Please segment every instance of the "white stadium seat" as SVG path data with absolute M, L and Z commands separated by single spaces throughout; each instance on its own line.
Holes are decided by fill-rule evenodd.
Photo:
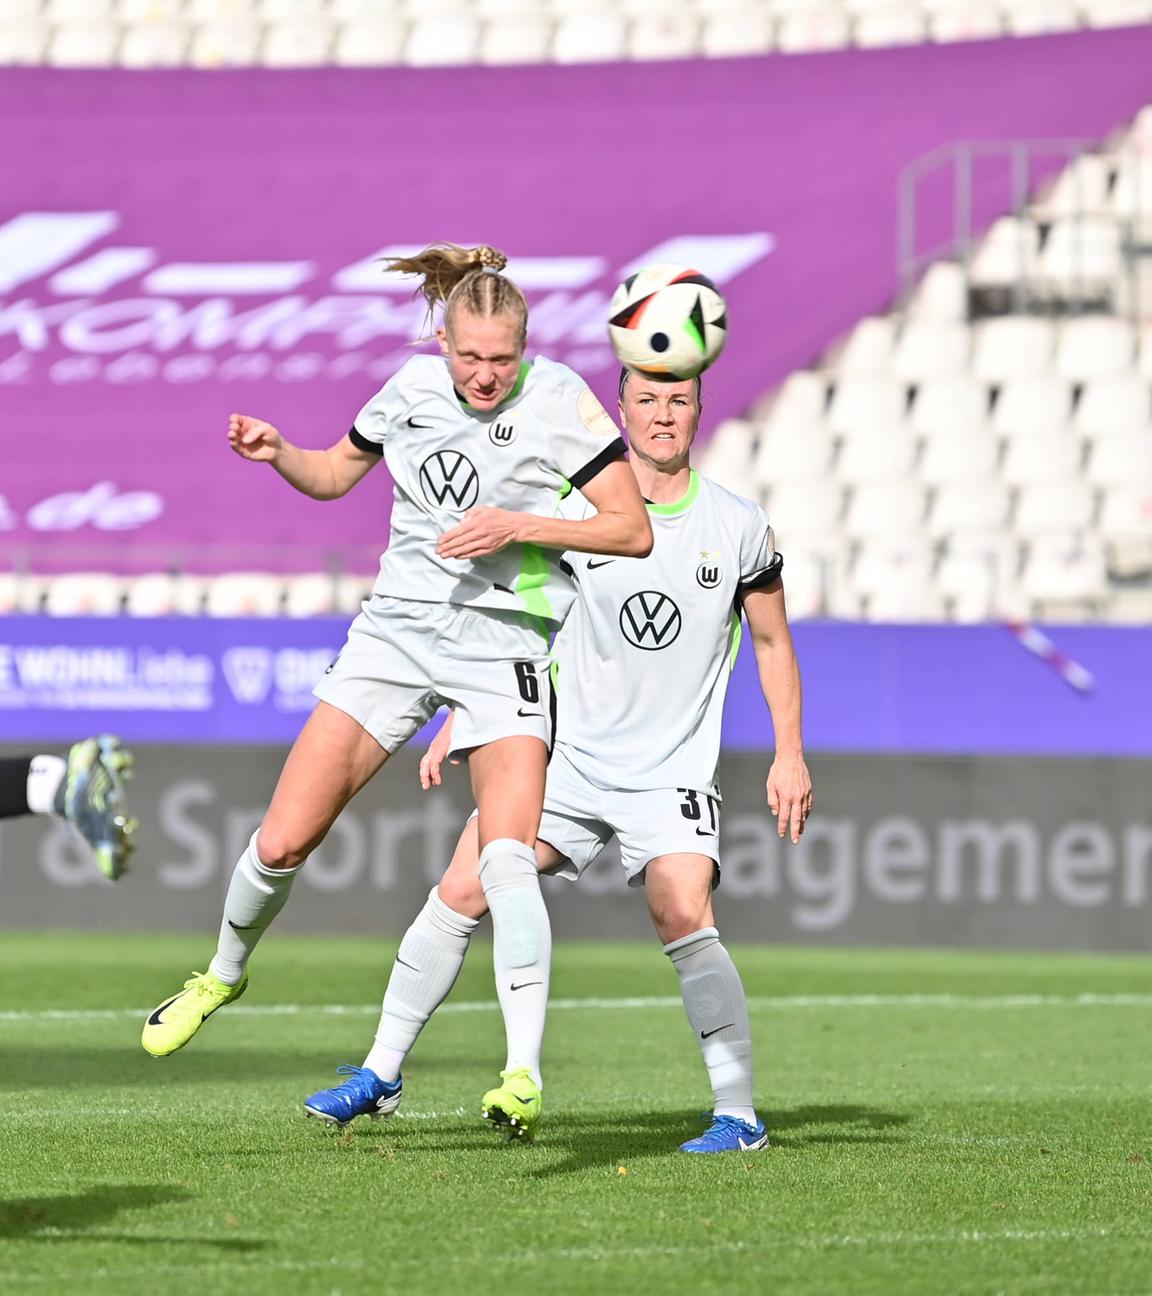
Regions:
M 369 22 L 377 24 L 392 21 L 403 22 L 406 15 L 400 0 L 329 0 L 329 12 L 331 17 L 342 22 Z
M 127 581 L 125 609 L 129 615 L 138 616 L 198 615 L 202 612 L 208 582 L 206 577 L 187 574 L 149 573 L 131 578 Z
M 413 66 L 449 66 L 464 65 L 475 61 L 479 47 L 480 25 L 476 18 L 464 12 L 432 16 L 415 20 L 410 28 L 403 52 L 403 62 Z
M 1047 537 L 1067 539 L 1087 530 L 1091 523 L 1094 508 L 1092 492 L 1085 482 L 1076 478 L 1031 483 L 1020 490 L 1013 525 L 1017 534 L 1027 539 L 1040 539 Z
M 845 515 L 844 530 L 849 536 L 860 541 L 905 538 L 917 538 L 922 534 L 924 507 L 924 490 L 918 483 L 905 479 L 895 481 L 864 483 L 852 491 Z
M 233 66 L 248 66 L 256 63 L 262 34 L 262 27 L 257 22 L 204 23 L 194 31 L 189 61 L 195 66 L 206 68 Z
M 4 7 L 4 17 L 6 21 L 14 23 L 37 20 L 43 16 L 43 5 L 42 0 L 6 0 Z
M 752 481 L 758 486 L 765 487 L 824 480 L 829 473 L 832 457 L 832 443 L 825 429 L 818 426 L 807 430 L 789 430 L 785 433 L 763 438 L 750 467 Z
M 1138 347 L 1137 371 L 1142 376 L 1152 381 L 1152 324 L 1147 324 L 1142 327 Z
M 549 18 L 536 14 L 512 14 L 486 19 L 480 40 L 479 61 L 486 64 L 526 64 L 547 62 L 554 25 Z
M 1105 490 L 1097 528 L 1100 535 L 1108 542 L 1110 553 L 1110 567 L 1119 576 L 1143 575 L 1152 571 L 1152 478 L 1144 481 L 1135 481 Z
M 337 582 L 337 611 L 343 614 L 356 614 L 361 608 L 362 603 L 370 599 L 376 577 L 376 572 L 369 575 L 347 574 L 340 577 Z
M 1004 5 L 1007 28 L 1010 34 L 1018 36 L 1032 36 L 1074 30 L 1080 26 L 1080 15 L 1071 0 L 1008 0 Z
M 995 221 L 979 244 L 969 267 L 969 280 L 975 288 L 1004 288 L 1032 277 L 1035 273 L 1039 258 L 1040 234 L 1038 226 L 1030 218 L 1002 217 Z
M 385 18 L 364 19 L 344 22 L 338 31 L 334 48 L 333 58 L 335 65 L 351 67 L 390 66 L 400 63 L 407 28 L 402 21 Z
M 47 578 L 26 573 L 0 572 L 0 615 L 25 614 L 36 614 L 42 610 L 47 583 Z
M 860 597 L 867 598 L 883 593 L 894 585 L 909 583 L 920 585 L 927 583 L 931 577 L 934 560 L 932 547 L 925 543 L 899 544 L 869 542 L 864 541 L 851 568 L 851 583 Z
M 884 7 L 860 14 L 856 20 L 854 32 L 856 45 L 862 48 L 888 47 L 921 43 L 926 39 L 926 18 L 918 5 L 895 3 L 890 0 Z
M 1057 342 L 1055 357 L 1055 369 L 1058 374 L 1076 383 L 1123 374 L 1131 370 L 1135 357 L 1135 335 L 1130 322 L 1111 316 L 1099 315 L 1071 319 L 1062 326 Z
M 330 63 L 335 31 L 331 23 L 322 19 L 281 21 L 269 26 L 262 49 L 262 62 L 269 67 L 292 67 L 321 66 Z
M 998 457 L 998 448 L 995 440 L 986 429 L 982 428 L 957 435 L 935 437 L 926 443 L 918 468 L 918 476 L 926 485 L 939 486 L 955 482 L 974 482 L 990 480 L 995 476 Z
M 1097 486 L 1123 486 L 1133 481 L 1152 481 L 1152 426 L 1136 431 L 1122 431 L 1101 435 L 1093 442 L 1088 463 L 1087 478 Z
M 1120 227 L 1114 220 L 1099 217 L 1062 218 L 1053 223 L 1044 242 L 1035 274 L 1036 288 L 1048 296 L 1060 300 L 1096 299 L 1106 294 L 1120 274 L 1123 266 Z
M 1034 217 L 1046 223 L 1058 218 L 1086 215 L 1104 215 L 1110 210 L 1108 192 L 1111 179 L 1111 164 L 1109 159 L 1099 154 L 1087 153 L 1078 156 L 1062 169 L 1047 188 L 1046 193 L 1030 208 Z
M 1003 33 L 1003 20 L 1000 9 L 990 0 L 971 0 L 971 3 L 930 10 L 928 27 L 930 38 L 937 43 L 963 42 L 995 38 Z
M 940 437 L 951 438 L 985 430 L 989 424 L 989 393 L 986 385 L 969 376 L 927 381 L 919 386 L 909 417 L 909 422 L 916 433 L 930 440 Z
M 177 22 L 185 20 L 186 14 L 184 0 L 117 0 L 116 15 L 119 20 L 129 23 L 140 23 L 144 24 Z
M 0 18 L 0 64 L 9 65 L 37 64 L 43 62 L 51 34 L 51 27 L 44 21 L 9 21 L 5 18 Z
M 1097 379 L 1086 383 L 1077 406 L 1074 422 L 1078 432 L 1090 438 L 1102 435 L 1143 429 L 1146 435 L 1152 436 L 1152 397 L 1148 381 L 1133 371 L 1107 378 Z
M 1152 0 L 1094 0 L 1083 8 L 1086 26 L 1096 28 L 1127 26 L 1135 26 L 1152 20 Z
M 993 551 L 963 551 L 945 553 L 934 576 L 936 588 L 949 605 L 951 619 L 964 623 L 981 623 L 995 616 L 999 588 L 1001 584 L 1002 557 Z
M 971 345 L 970 331 L 964 323 L 911 318 L 907 321 L 896 344 L 891 368 L 894 375 L 910 383 L 919 383 L 924 380 L 951 377 L 965 372 Z
M 829 369 L 838 376 L 885 375 L 890 364 L 895 343 L 896 321 L 891 317 L 866 317 L 860 321 L 841 344 L 832 348 Z
M 843 483 L 849 485 L 896 480 L 907 476 L 911 471 L 916 454 L 916 444 L 911 430 L 903 423 L 874 428 L 846 437 L 836 467 L 837 478 Z
M 699 21 L 693 13 L 680 11 L 653 13 L 636 17 L 629 30 L 626 50 L 627 56 L 634 60 L 656 60 L 686 58 L 696 53 L 699 34 Z
M 1021 593 L 1036 606 L 1033 611 L 1038 618 L 1053 620 L 1082 620 L 1098 612 L 1108 593 L 1108 578 L 1103 548 L 1100 544 L 1072 545 L 1062 542 L 1035 546 L 1027 557 L 1020 578 Z
M 258 0 L 258 10 L 261 17 L 271 22 L 308 20 L 325 18 L 329 13 L 326 0 Z
M 1009 439 L 1000 469 L 1001 478 L 1013 486 L 1025 486 L 1032 483 L 1071 479 L 1079 473 L 1082 457 L 1081 445 L 1069 432 L 1058 429 L 1054 431 L 1035 431 Z
M 619 15 L 609 11 L 583 14 L 573 14 L 563 17 L 558 24 L 553 41 L 553 58 L 559 63 L 611 62 L 624 58 L 626 43 L 626 21 Z
M 280 614 L 284 593 L 284 579 L 267 573 L 247 572 L 235 572 L 213 577 L 208 584 L 205 606 L 206 615 L 217 617 L 274 616 Z
M 134 23 L 126 27 L 118 56 L 119 65 L 130 68 L 173 67 L 182 65 L 186 62 L 190 41 L 190 30 L 184 23 L 165 21 Z
M 842 508 L 842 490 L 834 481 L 825 480 L 783 487 L 771 493 L 768 510 L 782 553 L 787 551 L 789 546 L 820 554 L 836 553 L 840 550 L 839 519 Z
M 826 563 L 817 555 L 798 549 L 790 548 L 786 556 L 783 578 L 786 605 L 789 619 L 793 621 L 818 617 L 823 613 L 825 606 L 824 598 Z
M 1069 383 L 1045 374 L 1009 381 L 1003 385 L 996 400 L 991 420 L 993 429 L 999 436 L 1008 437 L 1038 433 L 1052 433 L 1068 426 L 1071 414 L 1072 392 Z
M 945 620 L 946 606 L 944 597 L 932 582 L 926 580 L 921 582 L 908 581 L 898 585 L 893 585 L 869 597 L 865 604 L 865 614 L 868 620 L 880 623 L 901 623 L 905 624 L 932 623 Z
M 338 591 L 336 577 L 328 573 L 307 573 L 286 577 L 284 611 L 287 616 L 295 618 L 334 614 L 339 611 L 337 599 Z
M 108 66 L 114 62 L 121 35 L 121 26 L 111 21 L 84 23 L 69 23 L 55 29 L 48 47 L 47 62 L 58 67 L 87 67 Z
M 1152 587 L 1138 587 L 1134 588 L 1121 586 L 1113 589 L 1107 599 L 1103 610 L 1102 619 L 1109 623 L 1115 624 L 1147 626 L 1152 623 Z
M 43 13 L 50 21 L 57 24 L 72 23 L 102 22 L 112 18 L 115 12 L 114 0 L 44 0 Z
M 123 597 L 123 581 L 118 577 L 102 572 L 78 572 L 54 576 L 47 583 L 44 601 L 44 611 L 51 616 L 111 616 L 120 613 Z
M 768 428 L 797 426 L 806 427 L 819 422 L 824 418 L 828 389 L 827 381 L 822 374 L 812 371 L 798 371 L 791 374 L 767 400 L 763 409 L 756 408 L 756 413 Z
M 903 423 L 906 410 L 907 396 L 905 387 L 894 379 L 867 377 L 845 377 L 835 385 L 826 421 L 832 431 L 843 434 L 875 428 L 888 428 Z
M 256 17 L 256 0 L 187 0 L 184 16 L 193 21 L 217 24 L 226 24 L 251 21 Z
M 771 51 L 774 43 L 774 30 L 771 16 L 761 8 L 744 7 L 727 12 L 710 13 L 703 21 L 700 38 L 700 52 L 709 57 L 751 56 Z
M 1054 327 L 1049 321 L 1037 318 L 1005 317 L 986 320 L 975 329 L 972 370 L 975 376 L 991 383 L 998 383 L 1014 378 L 1032 376 L 1047 370 L 1050 364 L 1054 343 Z
M 968 304 L 968 280 L 962 266 L 949 262 L 937 262 L 929 268 L 912 294 L 908 304 L 908 314 L 910 318 L 955 323 L 966 319 Z
M 1001 483 L 991 482 L 959 482 L 943 485 L 937 490 L 928 519 L 928 531 L 936 537 L 948 537 L 951 541 L 961 540 L 986 542 L 1000 535 L 1006 527 L 1009 509 L 1008 493 Z
M 831 3 L 802 13 L 792 13 L 781 19 L 776 36 L 776 46 L 781 52 L 790 53 L 814 52 L 843 48 L 851 43 L 851 25 L 847 14 Z

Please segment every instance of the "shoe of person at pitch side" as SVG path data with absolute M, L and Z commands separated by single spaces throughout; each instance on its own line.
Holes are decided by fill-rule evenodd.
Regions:
M 317 1091 L 304 1102 L 304 1112 L 307 1117 L 341 1128 L 357 1117 L 366 1116 L 374 1120 L 391 1118 L 400 1106 L 402 1095 L 402 1081 L 399 1077 L 393 1082 L 385 1082 L 371 1069 L 342 1064 L 337 1069 L 337 1074 L 348 1076 L 346 1080 L 334 1087 Z
M 248 987 L 247 971 L 237 985 L 227 985 L 210 972 L 196 973 L 184 983 L 182 991 L 161 1003 L 147 1018 L 141 1037 L 142 1047 L 155 1057 L 168 1056 L 183 1047 L 197 1032 L 205 1021 L 220 1008 L 238 999 Z
M 704 1119 L 710 1121 L 709 1127 L 703 1134 L 682 1144 L 679 1151 L 690 1153 L 747 1152 L 762 1150 L 770 1145 L 763 1121 L 753 1125 L 741 1119 L 731 1116 L 705 1114 Z
M 482 1117 L 502 1130 L 505 1140 L 530 1142 L 534 1140 L 542 1105 L 541 1091 L 526 1068 L 501 1071 L 503 1083 L 485 1094 L 482 1100 Z
M 113 735 L 99 735 L 74 744 L 68 752 L 66 771 L 55 799 L 55 811 L 74 826 L 89 845 L 103 874 L 112 881 L 118 879 L 124 871 L 133 847 L 132 837 L 138 824 L 126 811 L 125 781 L 131 774 L 134 758 Z

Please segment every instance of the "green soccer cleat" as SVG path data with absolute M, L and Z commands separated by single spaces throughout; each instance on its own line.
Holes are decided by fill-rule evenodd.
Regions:
M 482 1100 L 482 1117 L 501 1128 L 506 1142 L 517 1140 L 532 1143 L 540 1116 L 542 1101 L 541 1092 L 526 1068 L 501 1071 L 503 1084 L 485 1094 Z
M 56 796 L 55 811 L 74 826 L 90 846 L 103 874 L 112 881 L 118 879 L 124 871 L 133 847 L 132 836 L 137 826 L 137 820 L 127 816 L 125 802 L 125 780 L 131 773 L 134 758 L 113 735 L 102 735 L 78 742 L 69 750 L 65 775 Z
M 245 992 L 248 984 L 247 972 L 237 985 L 227 985 L 210 972 L 193 974 L 180 993 L 162 1003 L 150 1014 L 144 1026 L 141 1039 L 142 1047 L 155 1057 L 168 1056 L 183 1047 L 197 1032 L 205 1020 L 221 1007 L 233 1002 Z

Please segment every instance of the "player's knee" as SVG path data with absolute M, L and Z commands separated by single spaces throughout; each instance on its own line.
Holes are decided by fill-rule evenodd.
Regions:
M 274 870 L 295 868 L 305 860 L 312 849 L 312 845 L 302 845 L 276 826 L 267 824 L 261 827 L 257 836 L 256 850 L 260 863 L 266 868 Z
M 478 918 L 487 913 L 488 905 L 479 878 L 477 874 L 457 873 L 450 871 L 441 879 L 437 889 L 441 901 L 451 909 L 468 917 Z
M 650 906 L 652 919 L 662 942 L 666 944 L 682 938 L 711 925 L 710 907 L 708 903 L 691 896 L 671 896 L 662 898 L 658 904 Z

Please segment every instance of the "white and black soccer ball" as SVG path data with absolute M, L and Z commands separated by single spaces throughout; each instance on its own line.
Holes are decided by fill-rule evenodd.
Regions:
M 615 354 L 623 365 L 648 377 L 664 381 L 678 381 L 693 378 L 709 367 L 721 354 L 727 335 L 727 305 L 721 293 L 708 278 L 695 269 L 678 265 L 660 264 L 649 266 L 629 276 L 615 291 L 610 306 L 609 335 Z

